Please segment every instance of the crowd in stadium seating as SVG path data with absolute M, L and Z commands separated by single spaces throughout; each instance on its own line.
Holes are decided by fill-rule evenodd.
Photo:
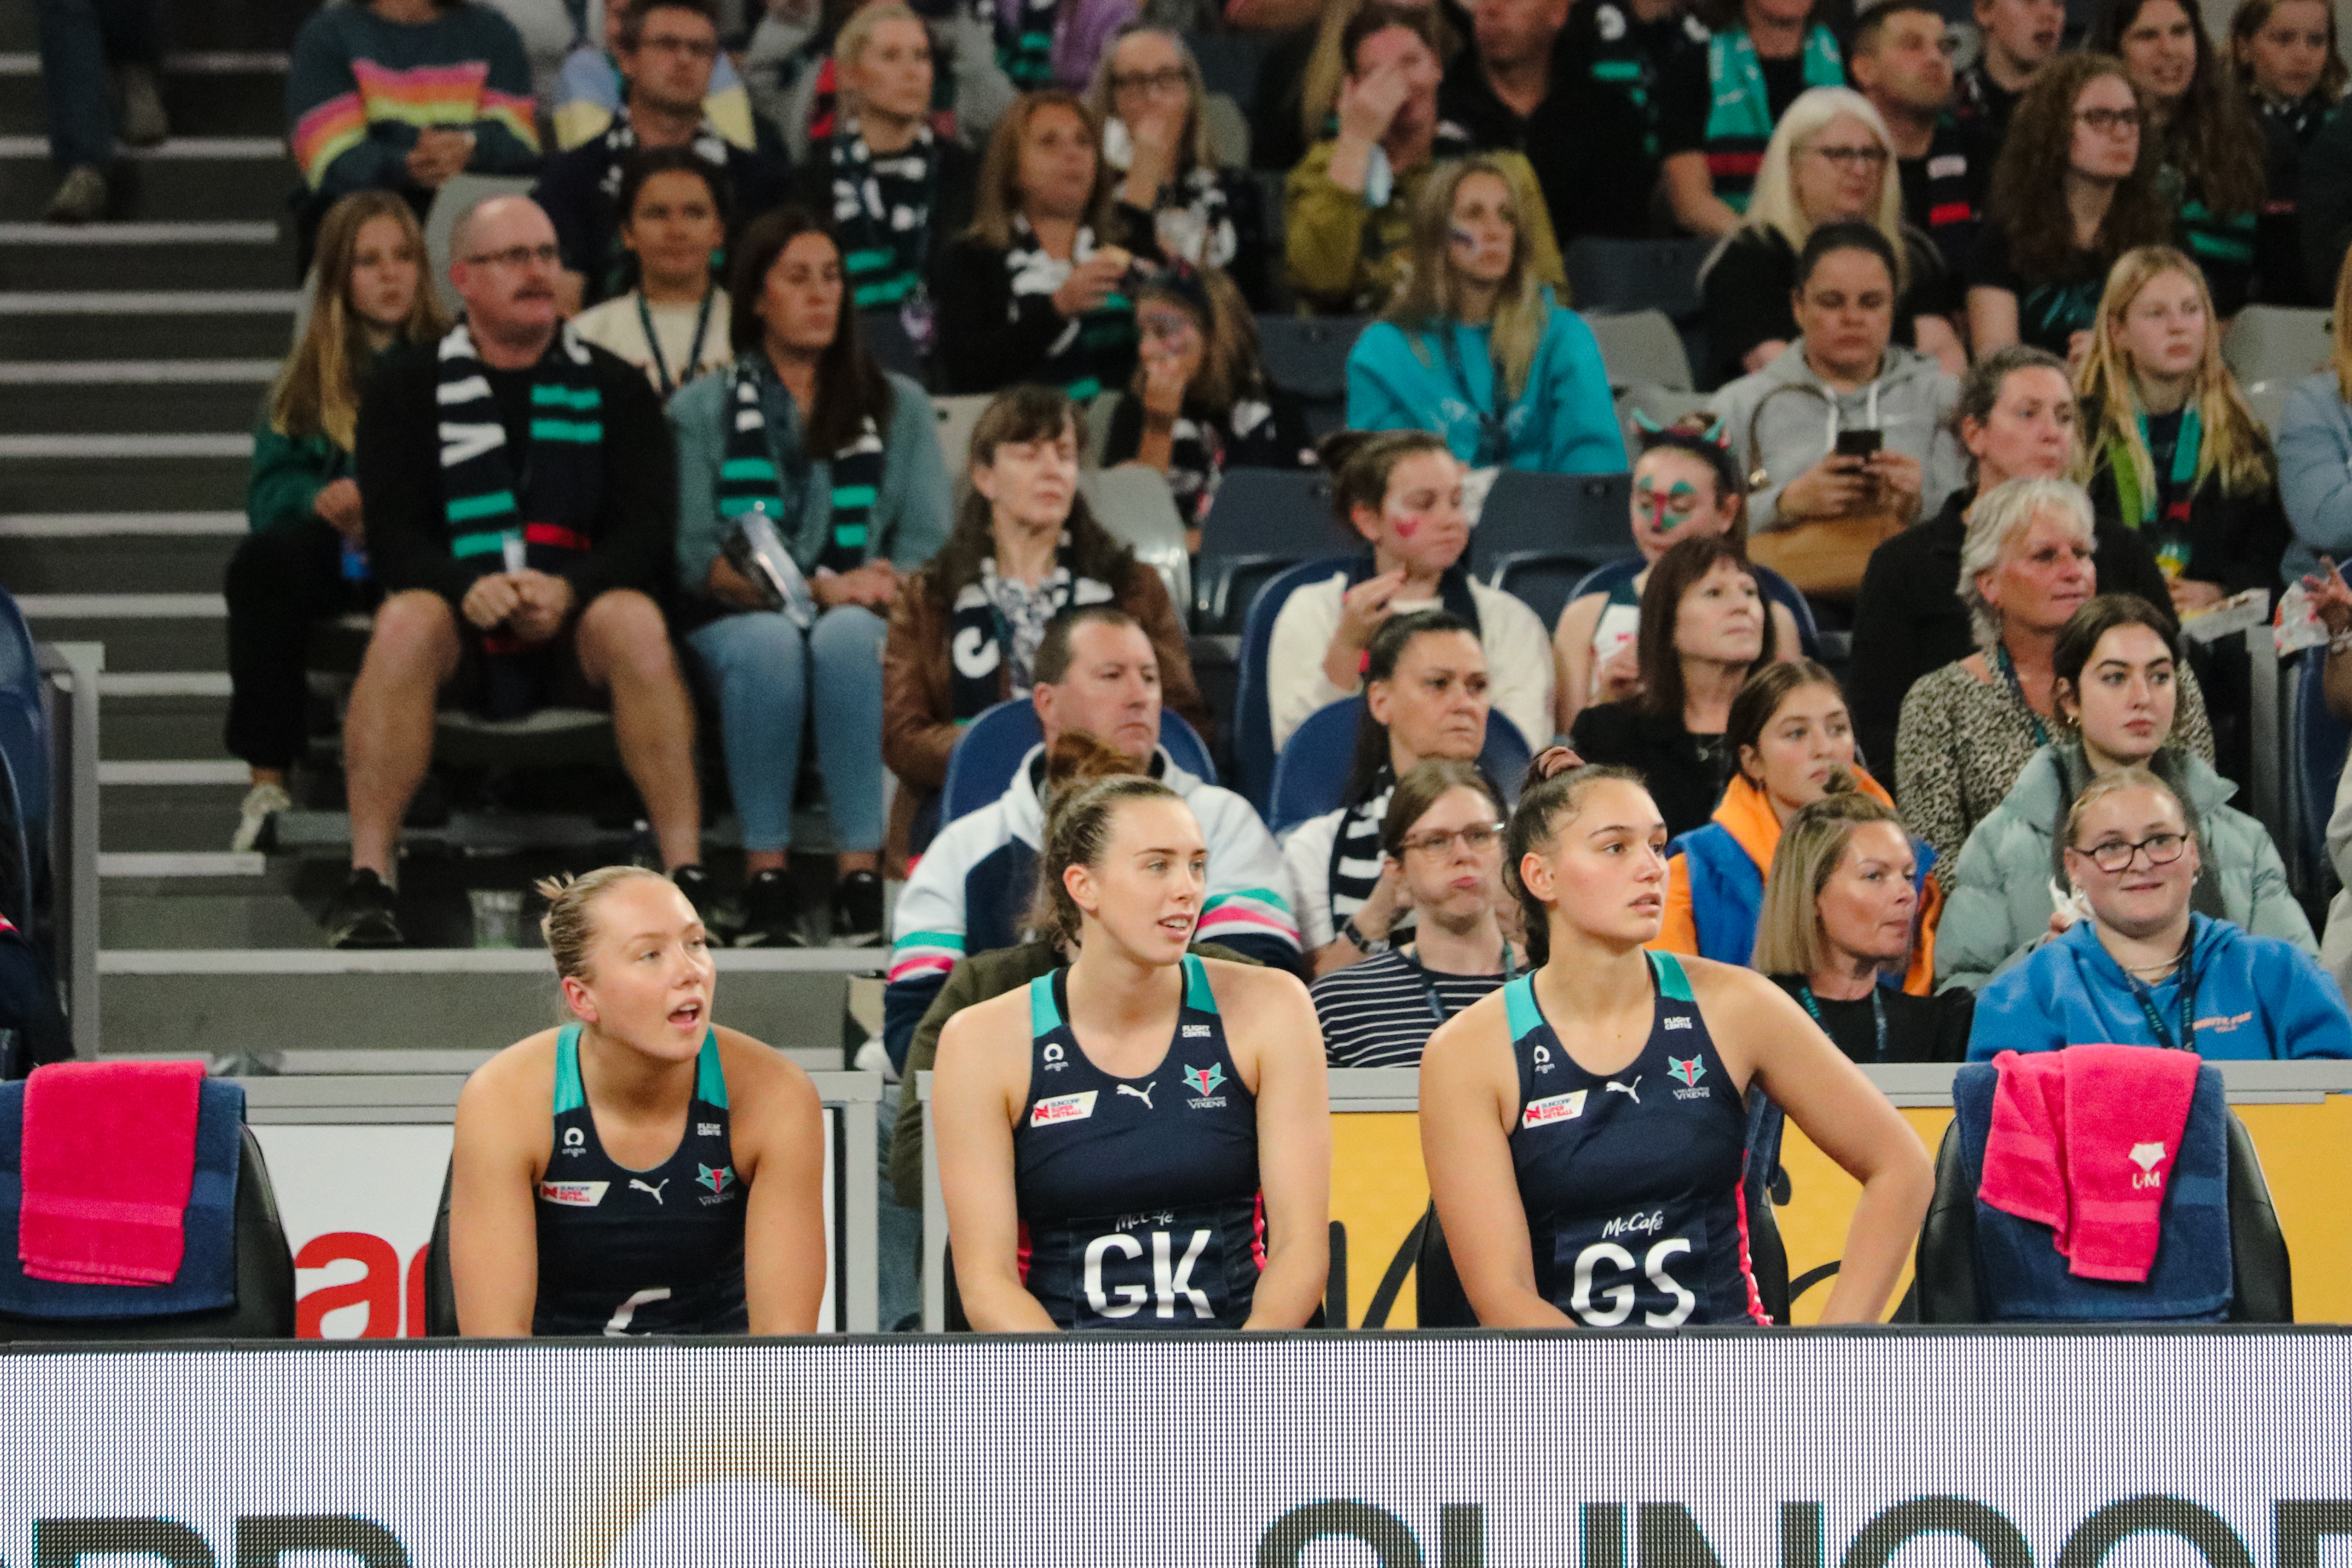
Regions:
M 1712 1066 L 1823 1127 L 1866 1194 L 1835 1306 L 1874 1311 L 1918 1182 L 1855 1061 L 1943 1061 L 2084 1041 L 2137 1040 L 2229 1056 L 2352 1055 L 2352 1021 L 2264 826 L 2231 802 L 2252 774 L 2245 668 L 2181 632 L 2241 592 L 2305 583 L 2325 628 L 2327 695 L 2352 710 L 2352 597 L 2330 562 L 2352 549 L 2352 123 L 2332 11 L 2317 0 L 2242 0 L 2223 48 L 2183 0 L 2106 0 L 2075 48 L 2055 0 L 1975 0 L 1976 60 L 1955 73 L 1944 18 L 1922 2 L 1667 0 L 1234 0 L 1234 17 L 1282 21 L 1247 121 L 1207 90 L 1176 5 L 1104 0 L 777 5 L 737 62 L 707 0 L 628 0 L 539 71 L 503 1 L 348 0 L 305 25 L 287 88 L 312 308 L 257 429 L 249 536 L 229 570 L 233 751 L 254 769 L 236 845 L 265 844 L 305 745 L 303 655 L 312 622 L 353 610 L 376 617 L 344 726 L 353 871 L 330 921 L 338 946 L 399 946 L 396 829 L 430 759 L 436 702 L 511 718 L 554 703 L 605 703 L 677 888 L 740 945 L 891 944 L 886 1045 L 898 1071 L 940 1071 L 941 1159 L 971 1322 L 1039 1327 L 1012 1261 L 1015 1193 L 1055 1279 L 1098 1265 L 1068 1250 L 1099 1151 L 1070 1156 L 1033 1215 L 1027 1052 L 1092 1019 L 1068 1081 L 1109 1136 L 1167 1009 L 1308 1145 L 1319 1068 L 1277 1034 L 1318 1020 L 1332 1065 L 1412 1065 L 1433 1036 L 1423 1113 L 1438 1208 L 1481 1316 L 1530 1322 L 1580 1223 L 1528 1201 L 1535 1274 L 1492 1194 L 1569 1039 L 1681 1002 L 1707 1014 L 1675 1069 L 1688 1098 Z M 1189 551 L 1243 553 L 1248 531 L 1205 538 L 1230 470 L 1321 468 L 1333 503 L 1328 559 L 1244 607 L 1264 674 L 1213 713 L 1163 563 L 1081 488 L 1091 457 L 1160 477 Z M 1578 240 L 1712 239 L 1693 287 L 1706 412 L 1630 423 L 1562 256 Z M 1622 476 L 1632 433 L 1630 537 L 1547 618 L 1471 561 L 1491 471 Z M 2221 352 L 2243 308 L 2336 302 L 2335 354 L 2266 430 Z M 1204 1318 L 1303 1322 L 1319 1192 L 1283 1149 L 1252 1144 L 1275 1224 L 1257 1314 L 1239 1284 Z M 1269 366 L 1258 321 L 1289 311 L 1346 319 L 1344 429 L 1322 433 Z M 1219 788 L 1170 747 L 1260 721 L 1291 777 L 1330 776 L 1308 810 Z M 795 908 L 784 873 L 804 731 L 813 731 L 836 871 L 828 910 Z M 740 894 L 703 871 L 695 691 L 714 715 L 746 861 Z M 947 793 L 961 739 L 1004 703 L 1033 706 L 1038 738 L 969 803 Z M 447 216 L 457 322 L 443 319 L 418 220 L 459 173 L 537 179 Z M 1251 1246 L 1223 1145 L 1193 1205 L 1233 1281 Z M 1737 1098 L 1693 1112 L 1692 1180 L 1721 1180 Z M 1180 934 L 1145 907 L 1188 854 L 1200 862 Z M 933 395 L 987 398 L 967 441 L 942 455 Z M 93 217 L 75 152 L 53 216 Z M 1816 656 L 1822 624 L 1851 636 L 1848 680 Z M 1725 1276 L 1697 1286 L 1712 1322 L 1738 1315 Z M 1561 1176 L 1521 1149 L 1521 1194 Z M 910 1191 L 911 1098 L 892 1159 Z

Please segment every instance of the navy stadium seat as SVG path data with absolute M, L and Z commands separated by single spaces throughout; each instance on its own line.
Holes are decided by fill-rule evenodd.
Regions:
M 972 720 L 952 747 L 941 798 L 941 827 L 998 799 L 1006 790 L 1022 758 L 1043 740 L 1043 733 L 1032 702 L 1024 696 L 996 704 Z M 1160 717 L 1161 742 L 1177 766 L 1212 784 L 1217 781 L 1216 772 L 1202 738 L 1181 715 L 1163 707 Z
M 1267 684 L 1271 631 L 1284 602 L 1297 589 L 1346 570 L 1353 557 L 1328 557 L 1288 566 L 1260 584 L 1248 602 L 1241 631 L 1236 692 L 1231 721 L 1234 789 L 1265 816 L 1270 801 L 1276 767 Z
M 1207 634 L 1240 633 L 1257 591 L 1267 580 L 1302 560 L 1328 554 L 1345 542 L 1331 515 L 1328 477 L 1313 471 L 1236 467 L 1226 471 L 1203 524 L 1193 571 L 1193 632 Z
M 1633 555 L 1630 525 L 1629 475 L 1553 475 L 1505 470 L 1497 476 L 1469 543 L 1469 566 L 1474 576 L 1530 605 L 1549 632 L 1570 598 L 1572 586 L 1597 567 Z
M 1347 779 L 1365 698 L 1352 695 L 1316 710 L 1289 737 L 1276 759 L 1269 805 L 1265 813 L 1270 829 L 1279 834 L 1302 822 L 1343 806 Z M 1512 803 L 1533 755 L 1528 744 L 1507 716 L 1490 709 L 1486 735 L 1478 762 Z
M 1307 405 L 1307 421 L 1318 438 L 1344 422 L 1347 390 L 1347 361 L 1357 339 L 1372 319 L 1368 317 L 1307 317 L 1269 314 L 1257 317 L 1263 363 L 1274 385 L 1297 396 Z
M 1572 241 L 1563 255 L 1571 305 L 1580 312 L 1626 313 L 1656 308 L 1679 322 L 1700 314 L 1704 303 L 1698 282 L 1699 267 L 1716 242 L 1705 239 L 1624 239 L 1588 236 Z

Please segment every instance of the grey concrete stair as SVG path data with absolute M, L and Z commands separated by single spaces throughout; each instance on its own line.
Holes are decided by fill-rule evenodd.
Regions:
M 242 512 L 227 511 L 219 514 L 238 530 L 235 535 L 97 535 L 78 538 L 28 537 L 0 531 L 0 581 L 14 594 L 219 594 L 226 567 L 244 532 Z M 204 650 L 207 657 L 188 668 L 224 668 L 217 625 L 188 637 L 184 645 Z M 114 629 L 101 629 L 110 645 L 110 669 L 156 667 L 121 662 L 132 654 L 127 645 L 118 655 Z M 51 634 L 45 625 L 36 629 L 43 636 Z
M 75 230 L 31 222 L 0 227 L 0 290 L 168 290 L 285 287 L 294 277 L 294 251 L 287 225 L 275 219 L 239 222 L 103 224 Z

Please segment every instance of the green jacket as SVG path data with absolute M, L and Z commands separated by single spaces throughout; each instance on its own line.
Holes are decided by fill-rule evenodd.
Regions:
M 2037 750 L 2000 804 L 1969 833 L 1951 877 L 1936 936 L 1937 984 L 1975 989 L 2021 960 L 2048 936 L 2054 837 L 2073 794 L 2065 779 L 2087 777 L 2078 741 Z M 2218 883 L 2222 917 L 2256 936 L 2281 938 L 2315 957 L 2318 947 L 2305 913 L 2288 888 L 2280 855 L 2261 821 L 2227 804 L 2237 788 L 2191 751 L 2169 748 L 2162 756 L 2166 776 L 2177 779 L 2198 822 L 2199 848 L 2208 875 Z M 2061 769 L 2061 747 L 2069 754 L 2067 768 Z
M 332 481 L 352 475 L 352 455 L 321 434 L 292 438 L 272 428 L 266 402 L 255 425 L 253 458 L 247 503 L 249 528 L 257 533 L 315 519 L 314 504 L 319 492 Z
M 889 1157 L 889 1177 L 899 1204 L 919 1209 L 923 1201 L 923 1126 L 915 1075 L 934 1068 L 940 1035 L 949 1019 L 965 1008 L 1012 991 L 1063 966 L 1066 960 L 1054 942 L 1034 941 L 961 958 L 919 1024 L 909 1045 Z M 1217 944 L 1194 943 L 1189 951 L 1202 957 L 1255 966 L 1256 961 Z

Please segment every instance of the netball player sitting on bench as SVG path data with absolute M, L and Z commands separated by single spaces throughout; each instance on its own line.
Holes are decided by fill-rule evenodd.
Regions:
M 1330 1138 L 1322 1044 L 1307 992 L 1281 971 L 1202 959 L 1185 951 L 1203 901 L 1206 852 L 1200 827 L 1182 800 L 1156 780 L 1128 776 L 1089 783 L 1056 807 L 1040 859 L 1041 928 L 1077 950 L 1072 965 L 958 1014 L 942 1030 L 934 1082 L 935 1129 L 956 1279 L 965 1313 L 974 1330 L 1297 1328 L 1316 1311 L 1326 1281 Z
M 1666 883 L 1664 819 L 1636 775 L 1607 767 L 1575 768 L 1537 783 L 1540 761 L 1511 819 L 1504 870 L 1525 909 L 1530 958 L 1542 966 L 1467 1008 L 1431 1037 L 1422 1065 L 1420 1123 L 1432 1193 L 1463 1287 L 1484 1326 L 1654 1326 L 1766 1322 L 1748 1265 L 1741 1191 L 1748 1087 L 1760 1085 L 1817 1146 L 1863 1185 L 1823 1322 L 1871 1321 L 1880 1313 L 1910 1249 L 1934 1184 L 1927 1150 L 1885 1099 L 1786 995 L 1761 975 L 1719 963 L 1642 950 L 1659 932 Z
M 620 865 L 540 887 L 551 903 L 542 926 L 575 1022 L 536 1033 L 502 1051 L 473 1074 L 457 1102 L 452 1176 L 449 1260 L 461 1332 L 467 1335 L 789 1333 L 814 1333 L 827 1270 L 820 1100 L 805 1072 L 761 1041 L 710 1023 L 715 973 L 703 925 L 677 887 L 653 872 Z

